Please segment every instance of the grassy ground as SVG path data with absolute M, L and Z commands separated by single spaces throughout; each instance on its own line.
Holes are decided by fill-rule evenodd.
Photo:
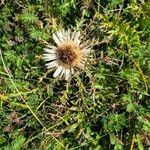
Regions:
M 18 150 L 22 149 L 31 150 L 60 150 L 67 149 L 72 150 L 76 149 L 91 150 L 148 150 L 150 145 L 150 36 L 150 2 L 147 0 L 67 0 L 13 0 L 4 0 L 4 4 L 1 0 L 0 13 L 0 79 L 0 150 Z M 62 28 L 66 29 L 70 28 L 81 31 L 83 38 L 91 42 L 93 51 L 93 57 L 89 62 L 84 71 L 77 75 L 75 74 L 68 82 L 61 80 L 52 78 L 52 71 L 47 71 L 42 60 L 43 49 L 45 46 L 45 42 L 54 43 L 51 34 Z

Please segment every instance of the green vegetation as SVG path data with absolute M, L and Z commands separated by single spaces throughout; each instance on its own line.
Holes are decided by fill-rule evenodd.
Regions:
M 0 7 L 0 49 L 1 53 L 0 58 L 0 150 L 22 150 L 20 149 L 33 150 L 72 150 L 76 149 L 81 150 L 139 150 L 148 150 L 150 145 L 150 36 L 150 2 L 147 0 L 51 0 L 16 0 L 12 1 L 8 0 L 4 0 Z M 46 42 L 55 44 L 52 38 L 52 33 L 62 28 L 66 29 L 70 28 L 81 31 L 84 40 L 90 40 L 93 50 L 93 56 L 90 60 L 84 71 L 79 74 L 76 74 L 68 81 L 61 80 L 52 78 L 53 71 L 48 71 L 45 67 L 42 58 L 43 50 Z

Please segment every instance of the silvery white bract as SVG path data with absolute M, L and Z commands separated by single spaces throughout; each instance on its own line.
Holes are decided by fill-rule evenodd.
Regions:
M 80 36 L 80 32 L 72 32 L 69 30 L 65 31 L 63 30 L 53 34 L 53 38 L 56 43 L 57 46 L 51 45 L 47 45 L 47 48 L 44 48 L 44 51 L 43 58 L 46 63 L 47 68 L 51 68 L 55 69 L 55 71 L 53 75 L 53 77 L 55 77 L 59 76 L 60 78 L 65 77 L 65 80 L 68 80 L 69 77 L 74 74 L 76 70 L 83 69 L 89 53 L 90 51 L 90 46 L 89 46 L 84 42 L 81 41 Z

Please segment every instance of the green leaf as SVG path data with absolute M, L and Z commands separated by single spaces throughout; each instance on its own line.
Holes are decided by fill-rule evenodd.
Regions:
M 134 112 L 134 105 L 131 103 L 129 103 L 126 108 L 126 111 L 129 112 L 129 113 Z

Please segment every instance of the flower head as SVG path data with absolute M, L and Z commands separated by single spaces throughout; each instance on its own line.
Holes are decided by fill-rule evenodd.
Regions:
M 81 32 L 72 32 L 69 30 L 65 31 L 63 30 L 53 34 L 53 38 L 57 45 L 58 46 L 51 45 L 47 45 L 47 48 L 44 48 L 43 60 L 47 62 L 46 64 L 47 68 L 51 68 L 55 69 L 53 76 L 54 77 L 60 76 L 61 77 L 65 77 L 66 81 L 72 75 L 79 69 L 84 69 L 85 64 L 89 53 L 90 51 L 90 46 L 88 46 L 85 42 L 81 42 L 80 33 Z

